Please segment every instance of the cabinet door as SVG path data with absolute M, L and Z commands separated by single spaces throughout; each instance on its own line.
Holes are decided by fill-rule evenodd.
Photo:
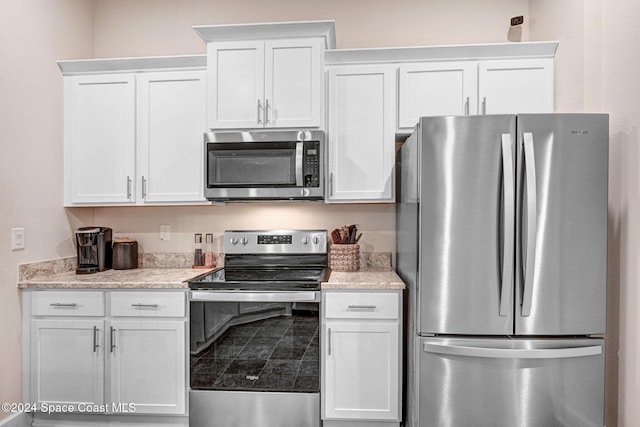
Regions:
M 135 175 L 135 77 L 129 73 L 104 76 L 74 76 L 65 78 L 65 179 L 65 205 L 101 202 L 110 203 L 125 203 L 134 201 L 133 182 Z
M 321 103 L 321 40 L 287 40 L 269 41 L 265 43 L 265 96 L 264 105 L 265 111 L 264 122 L 266 127 L 316 127 L 320 125 Z
M 507 114 L 530 113 L 553 113 L 553 98 L 554 94 L 553 85 L 554 78 L 553 59 L 531 59 L 529 60 L 507 60 L 483 61 L 479 63 L 478 89 L 480 106 L 480 114 Z
M 122 321 L 111 321 L 109 341 L 111 376 L 111 400 L 113 404 L 135 404 L 136 414 L 185 414 L 186 387 L 185 360 L 186 356 L 185 325 L 184 320 L 166 321 Z
M 208 127 L 213 129 L 220 128 L 250 128 L 263 127 L 264 109 L 264 42 L 223 42 L 219 43 L 208 43 L 208 64 L 207 68 L 208 90 Z
M 418 121 L 419 117 L 426 116 L 477 114 L 477 64 L 473 62 L 438 62 L 436 63 L 408 64 L 399 66 L 398 123 L 398 128 L 410 130 L 414 128 Z
M 330 321 L 325 324 L 325 361 L 323 394 L 324 408 L 324 419 L 398 420 L 400 395 L 399 382 L 399 356 L 400 348 L 398 323 L 392 322 L 387 323 L 368 321 L 350 323 Z
M 90 404 L 104 404 L 104 320 L 61 320 L 32 320 L 31 335 L 31 397 L 34 403 L 69 404 L 85 403 Z
M 329 188 L 328 201 L 333 202 L 361 202 L 394 201 L 395 121 L 395 69 L 391 66 L 347 66 L 333 68 L 328 72 L 329 98 L 328 102 L 329 114 L 329 130 L 328 134 L 329 146 Z
M 140 171 L 138 178 L 139 193 L 144 202 L 176 202 L 203 201 L 203 134 L 206 130 L 206 71 L 186 71 L 140 74 L 137 83 L 138 105 L 138 147 Z

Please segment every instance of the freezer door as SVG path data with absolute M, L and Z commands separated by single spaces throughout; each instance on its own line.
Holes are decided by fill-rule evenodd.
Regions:
M 515 204 L 514 200 L 515 116 L 495 115 L 496 116 L 432 117 L 420 119 L 418 148 L 419 161 L 419 273 L 417 286 L 418 298 L 418 329 L 419 333 L 504 335 L 513 333 L 513 271 Z
M 608 116 L 601 114 L 541 114 L 518 116 L 518 205 L 516 253 L 516 306 L 515 333 L 519 335 L 575 335 L 605 333 L 607 245 L 608 151 Z
M 419 362 L 419 408 L 417 418 L 410 425 L 424 427 L 468 426 L 501 427 L 564 427 L 568 426 L 599 427 L 604 426 L 604 339 L 549 340 L 416 338 L 420 343 L 417 347 Z

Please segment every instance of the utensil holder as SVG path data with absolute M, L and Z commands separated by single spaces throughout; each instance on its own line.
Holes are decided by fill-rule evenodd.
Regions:
M 333 271 L 344 272 L 351 272 L 358 271 L 360 267 L 360 249 L 359 244 L 334 244 L 330 246 L 329 253 L 329 266 Z

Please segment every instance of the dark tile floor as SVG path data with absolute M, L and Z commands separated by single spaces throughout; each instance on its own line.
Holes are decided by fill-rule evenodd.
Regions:
M 235 390 L 315 392 L 319 391 L 319 375 L 320 367 L 319 358 L 318 313 L 310 311 L 294 311 L 292 316 L 283 316 L 232 326 L 217 340 L 199 354 L 191 357 L 191 388 Z

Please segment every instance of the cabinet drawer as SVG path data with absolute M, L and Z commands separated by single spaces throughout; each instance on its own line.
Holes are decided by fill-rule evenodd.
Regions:
M 353 318 L 364 319 L 362 318 L 381 319 L 398 319 L 399 315 L 399 294 L 395 292 L 328 292 L 324 294 L 325 308 L 325 318 L 340 318 L 344 319 Z
M 104 316 L 104 293 L 99 291 L 35 291 L 32 295 L 32 314 L 36 316 Z
M 185 317 L 185 294 L 180 292 L 133 291 L 135 292 L 110 292 L 111 316 L 142 317 Z

